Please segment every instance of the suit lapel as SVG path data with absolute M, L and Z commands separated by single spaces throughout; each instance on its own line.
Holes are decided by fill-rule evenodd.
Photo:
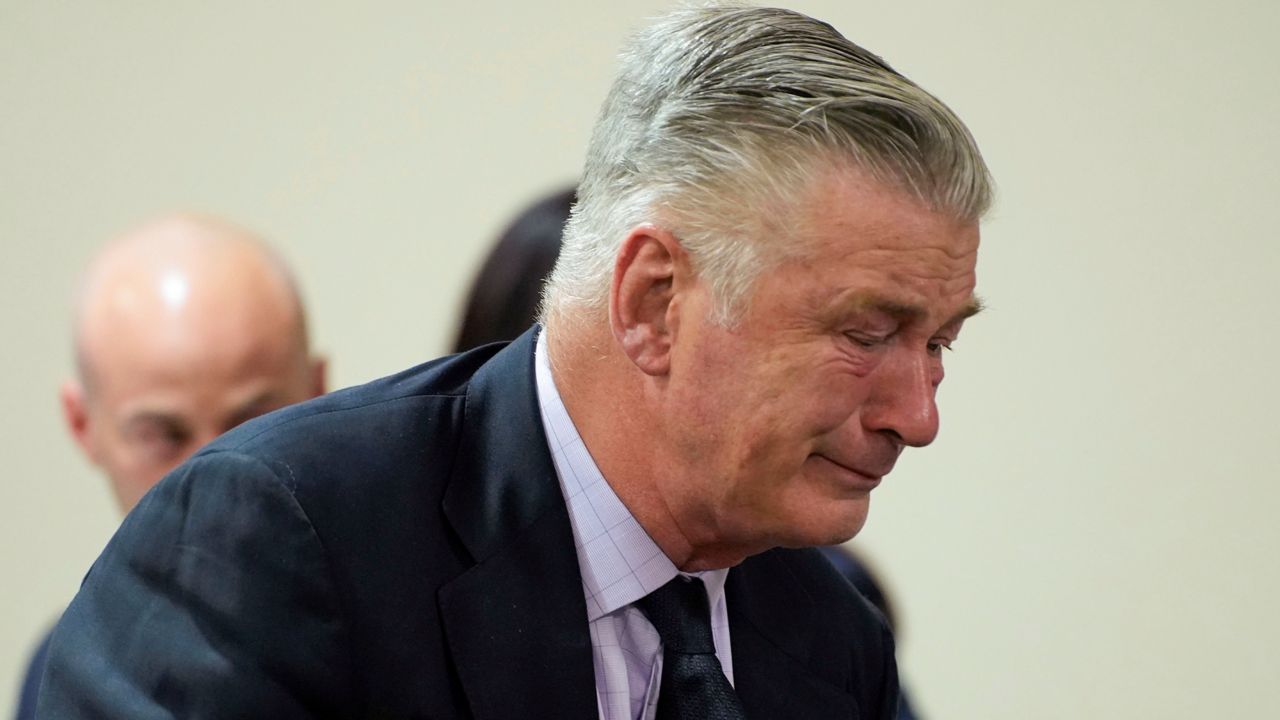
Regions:
M 497 354 L 478 371 L 469 383 L 458 457 L 444 499 L 444 513 L 477 565 L 441 589 L 438 597 L 448 645 L 473 714 L 479 720 L 506 718 L 589 718 L 598 714 L 586 608 L 570 523 L 543 432 L 533 376 L 533 334 L 532 330 Z
M 512 543 L 441 590 L 440 605 L 447 641 L 464 690 L 476 720 L 511 718 L 595 718 L 597 709 L 591 651 L 584 600 L 572 545 L 560 559 L 542 550 L 543 544 L 557 540 L 562 528 L 568 526 L 567 514 L 549 512 Z
M 586 608 L 570 523 L 547 446 L 536 396 L 533 365 L 534 333 L 530 331 L 496 355 L 476 372 L 468 385 L 461 441 L 443 507 L 446 518 L 477 564 L 440 590 L 438 600 L 449 649 L 474 717 L 483 720 L 517 717 L 571 719 L 598 717 Z M 812 673 L 814 663 L 839 662 L 839 658 L 811 657 L 823 619 L 813 617 L 813 599 L 776 550 L 748 559 L 730 572 L 726 584 L 736 688 L 750 717 L 859 718 L 854 698 Z
M 860 716 L 853 698 L 815 675 L 811 669 L 813 663 L 830 662 L 835 658 L 812 657 L 817 632 L 821 632 L 823 619 L 814 617 L 814 603 L 800 578 L 794 574 L 775 550 L 748 559 L 730 571 L 726 585 L 735 686 L 750 718 L 794 717 L 855 719 Z

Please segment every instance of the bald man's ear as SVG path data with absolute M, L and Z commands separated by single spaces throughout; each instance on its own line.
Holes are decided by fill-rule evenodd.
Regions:
M 610 320 L 612 333 L 622 350 L 641 371 L 653 377 L 669 373 L 671 348 L 678 324 L 678 292 L 688 276 L 688 257 L 675 236 L 667 230 L 650 226 L 640 226 L 633 229 L 623 242 L 614 269 L 610 300 Z
M 78 380 L 71 379 L 64 382 L 60 388 L 59 396 L 65 423 L 72 438 L 92 463 L 98 464 L 96 446 L 92 438 L 91 425 L 84 388 Z
M 327 392 L 327 358 L 323 356 L 313 356 L 309 358 L 309 364 L 310 397 L 317 397 Z

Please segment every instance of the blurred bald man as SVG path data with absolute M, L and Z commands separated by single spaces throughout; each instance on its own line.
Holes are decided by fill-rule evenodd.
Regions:
M 180 213 L 154 220 L 110 242 L 90 264 L 77 298 L 74 333 L 77 376 L 63 384 L 59 395 L 69 432 L 90 461 L 105 473 L 121 510 L 127 513 L 164 475 L 212 439 L 244 421 L 275 409 L 324 393 L 326 362 L 310 353 L 304 310 L 291 274 L 281 260 L 254 234 L 220 219 Z M 47 639 L 37 653 L 23 688 L 18 718 L 32 717 Z
M 107 474 L 121 509 L 127 512 L 163 475 L 215 437 L 253 416 L 324 393 L 325 361 L 309 354 L 304 310 L 288 270 L 262 242 L 244 230 L 214 218 L 179 215 L 156 220 L 112 242 L 91 265 L 78 301 L 75 334 L 78 377 L 65 383 L 60 395 L 69 431 L 89 459 Z

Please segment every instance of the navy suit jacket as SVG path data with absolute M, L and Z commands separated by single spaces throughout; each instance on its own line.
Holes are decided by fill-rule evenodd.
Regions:
M 41 718 L 552 718 L 559 720 L 597 717 L 587 614 L 569 520 L 543 433 L 535 391 L 532 331 L 504 349 L 491 345 L 252 420 L 214 442 L 165 478 L 129 515 L 91 570 L 53 634 L 38 710 Z M 750 717 L 891 718 L 898 695 L 892 639 L 881 619 L 814 550 L 774 550 L 748 559 L 729 573 L 726 586 L 736 686 Z

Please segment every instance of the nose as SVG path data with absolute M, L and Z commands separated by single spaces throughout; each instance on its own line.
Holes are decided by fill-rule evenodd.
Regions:
M 939 425 L 939 417 L 935 399 L 937 387 L 942 378 L 941 369 L 936 360 L 923 352 L 914 352 L 901 347 L 892 357 L 885 358 L 873 375 L 873 386 L 862 412 L 863 422 L 868 430 L 891 435 L 901 444 L 916 447 L 928 445 L 936 438 Z

